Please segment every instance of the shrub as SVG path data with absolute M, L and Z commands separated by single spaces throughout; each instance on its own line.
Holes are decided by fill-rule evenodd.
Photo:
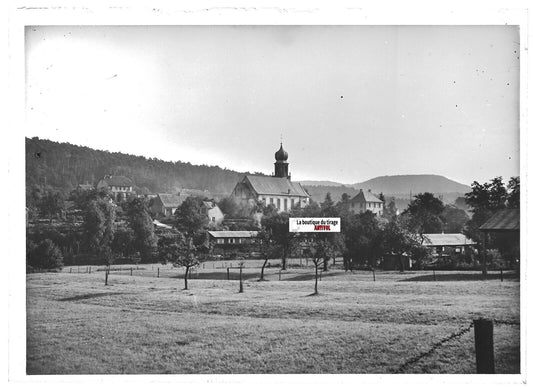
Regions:
M 27 264 L 33 268 L 50 269 L 62 268 L 63 264 L 63 257 L 61 252 L 57 246 L 49 239 L 45 239 L 37 245 L 30 241 L 27 244 Z

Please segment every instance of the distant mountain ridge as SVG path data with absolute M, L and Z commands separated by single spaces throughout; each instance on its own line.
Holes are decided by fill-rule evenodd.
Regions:
M 383 176 L 373 178 L 364 182 L 353 184 L 354 188 L 370 189 L 374 192 L 380 192 L 392 194 L 406 193 L 407 194 L 411 193 L 414 194 L 426 192 L 437 193 L 454 193 L 452 192 L 467 193 L 472 189 L 468 186 L 452 180 L 440 175 L 422 174 L 418 175 L 405 175 Z
M 467 193 L 472 189 L 468 186 L 439 175 L 425 174 L 418 174 L 416 175 L 403 175 L 379 176 L 363 182 L 352 184 L 345 184 L 329 181 L 300 181 L 303 186 L 325 186 L 339 188 L 343 187 L 348 188 L 371 190 L 376 193 L 393 194 L 406 194 L 406 195 L 426 192 L 437 193 Z

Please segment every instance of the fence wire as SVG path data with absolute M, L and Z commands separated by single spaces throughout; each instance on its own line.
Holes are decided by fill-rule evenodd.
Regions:
M 469 326 L 462 329 L 448 336 L 433 344 L 430 349 L 411 358 L 399 367 L 395 373 L 404 373 L 406 368 L 418 362 L 422 359 L 430 355 L 435 351 L 441 347 L 446 343 L 462 336 L 469 332 L 474 326 L 474 321 Z

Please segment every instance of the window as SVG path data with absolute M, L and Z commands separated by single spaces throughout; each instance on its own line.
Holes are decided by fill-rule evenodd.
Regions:
M 277 208 L 280 209 L 281 201 L 278 197 L 277 202 Z
M 295 206 L 295 200 L 293 197 L 291 200 L 291 208 L 294 208 Z
M 284 210 L 286 211 L 288 208 L 288 199 L 285 198 L 284 201 Z
M 217 238 L 217 244 L 223 244 L 224 243 L 224 239 L 223 238 L 219 238 L 218 240 Z
M 270 204 L 274 204 L 274 199 L 272 198 L 270 198 Z

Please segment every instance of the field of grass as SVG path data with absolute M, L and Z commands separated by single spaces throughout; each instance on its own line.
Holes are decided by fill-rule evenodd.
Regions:
M 422 358 L 417 359 L 438 342 L 469 326 L 474 318 L 485 317 L 494 320 L 495 365 L 497 374 L 520 373 L 519 281 L 508 274 L 502 283 L 497 273 L 485 281 L 477 280 L 474 273 L 437 272 L 435 282 L 432 272 L 376 272 L 376 283 L 371 272 L 346 273 L 336 269 L 322 275 L 318 296 L 312 296 L 314 282 L 311 269 L 294 268 L 283 272 L 279 282 L 279 269 L 267 269 L 267 282 L 257 282 L 259 268 L 244 268 L 245 282 L 244 293 L 238 293 L 238 269 L 231 269 L 229 282 L 225 268 L 201 267 L 189 282 L 190 291 L 183 290 L 183 271 L 159 265 L 133 265 L 133 276 L 128 265 L 111 273 L 108 286 L 104 286 L 104 272 L 96 268 L 88 269 L 65 269 L 60 273 L 28 274 L 27 279 L 27 374 L 81 374 L 296 373 L 476 373 L 473 329 L 447 342 Z

